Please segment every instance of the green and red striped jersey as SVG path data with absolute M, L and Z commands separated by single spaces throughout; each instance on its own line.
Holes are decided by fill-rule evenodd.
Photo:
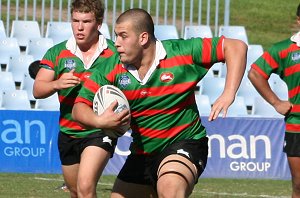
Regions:
M 89 134 L 100 130 L 96 129 L 91 130 L 85 129 L 72 119 L 72 109 L 76 98 L 81 88 L 84 81 L 90 77 L 92 72 L 97 71 L 101 72 L 102 68 L 106 66 L 101 63 L 105 60 L 113 56 L 116 50 L 112 41 L 106 40 L 108 48 L 104 49 L 100 55 L 93 63 L 89 69 L 85 69 L 82 60 L 66 48 L 67 41 L 61 43 L 54 46 L 48 50 L 41 61 L 41 67 L 55 71 L 55 79 L 60 78 L 63 73 L 66 73 L 75 68 L 74 74 L 81 79 L 81 84 L 76 86 L 65 89 L 59 90 L 58 93 L 60 105 L 60 120 L 59 118 L 60 131 L 75 137 L 84 137 Z
M 137 154 L 153 154 L 161 151 L 169 145 L 180 140 L 187 139 L 199 139 L 206 136 L 206 131 L 201 122 L 195 99 L 194 91 L 197 84 L 205 75 L 210 67 L 216 62 L 224 61 L 223 44 L 224 37 L 217 38 L 196 38 L 188 40 L 168 40 L 160 42 L 156 41 L 156 50 L 158 50 L 158 43 L 166 52 L 166 56 L 160 60 L 148 79 L 147 82 L 143 83 L 136 79 L 132 73 L 119 61 L 118 57 L 109 59 L 105 64 L 110 66 L 105 68 L 105 72 L 95 72 L 84 84 L 75 102 L 83 102 L 91 106 L 95 93 L 102 85 L 111 84 L 116 86 L 121 89 L 126 96 L 129 102 L 131 111 L 131 125 L 133 141 L 130 147 L 131 152 Z
M 287 115 L 285 119 L 286 123 L 286 132 L 293 132 L 300 133 L 300 71 L 300 47 L 297 46 L 296 43 L 291 41 L 291 39 L 286 39 L 271 46 L 271 48 L 264 52 L 262 56 L 257 59 L 251 66 L 254 69 L 259 73 L 267 80 L 271 74 L 274 73 L 280 76 L 281 79 L 287 84 L 288 90 L 289 101 L 294 105 L 289 115 Z

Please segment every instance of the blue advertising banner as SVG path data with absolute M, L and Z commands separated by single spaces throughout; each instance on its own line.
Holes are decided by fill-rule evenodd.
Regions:
M 286 157 L 282 151 L 284 135 L 284 123 L 283 119 L 277 118 L 253 118 L 249 117 L 243 118 L 219 118 L 212 122 L 208 122 L 206 117 L 202 117 L 203 124 L 207 129 L 207 133 L 209 137 L 209 156 L 206 168 L 202 176 L 212 178 L 258 178 L 281 179 L 289 179 L 290 175 Z M 51 111 L 24 111 L 0 110 L 0 161 L 0 172 L 45 173 L 61 173 L 60 162 L 57 147 L 58 121 L 59 112 Z M 128 148 L 131 141 L 130 133 L 128 131 L 125 135 L 119 138 L 115 153 L 104 170 L 104 174 L 109 175 L 116 175 L 122 166 L 129 152 Z

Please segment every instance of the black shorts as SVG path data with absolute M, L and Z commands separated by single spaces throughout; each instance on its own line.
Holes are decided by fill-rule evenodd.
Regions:
M 285 139 L 283 151 L 287 154 L 288 157 L 300 157 L 300 133 L 290 133 L 286 132 L 285 135 Z
M 97 146 L 111 153 L 111 158 L 113 155 L 114 151 L 117 141 L 117 139 L 108 139 L 107 140 L 108 136 L 100 132 L 96 132 L 87 136 L 88 137 L 81 138 L 77 138 L 71 137 L 68 135 L 64 133 L 60 132 L 59 134 L 58 141 L 58 147 L 60 156 L 61 164 L 64 165 L 71 165 L 75 164 L 80 163 L 80 160 L 81 154 L 86 147 L 91 146 Z M 102 139 L 105 138 L 105 141 Z
M 147 185 L 151 185 L 156 188 L 157 178 L 157 171 L 160 164 L 163 159 L 168 156 L 172 154 L 178 154 L 186 158 L 192 162 L 196 166 L 198 170 L 198 176 L 195 182 L 196 183 L 198 182 L 198 178 L 203 172 L 207 162 L 208 150 L 208 138 L 204 137 L 199 140 L 183 140 L 173 144 L 168 147 L 162 152 L 156 155 L 151 156 L 137 155 L 129 155 L 126 161 L 119 174 L 118 173 L 118 178 L 125 182 L 132 183 Z M 189 157 L 183 153 L 189 152 Z M 185 152 L 176 152 L 181 149 Z

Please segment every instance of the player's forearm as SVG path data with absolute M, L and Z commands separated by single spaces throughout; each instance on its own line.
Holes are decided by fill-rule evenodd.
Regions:
M 235 95 L 239 87 L 241 81 L 245 72 L 246 64 L 247 49 L 247 45 L 243 42 L 238 40 L 232 39 L 226 39 L 224 42 L 224 48 L 225 60 L 227 68 L 226 82 L 224 90 L 229 93 Z
M 248 77 L 251 82 L 256 89 L 265 100 L 273 106 L 278 102 L 280 102 L 280 100 L 277 95 L 273 92 L 267 80 L 264 78 L 257 72 L 253 69 L 250 69 L 249 74 L 248 72 Z
M 80 103 L 75 103 L 73 107 L 72 114 L 73 119 L 82 125 L 86 128 L 101 128 L 101 126 L 98 126 L 98 121 L 97 117 L 98 117 L 88 105 L 84 103 L 78 102 Z
M 46 98 L 54 94 L 57 90 L 55 81 L 47 82 L 48 81 L 39 80 L 35 80 L 35 82 L 33 88 L 33 94 L 36 99 L 42 98 Z

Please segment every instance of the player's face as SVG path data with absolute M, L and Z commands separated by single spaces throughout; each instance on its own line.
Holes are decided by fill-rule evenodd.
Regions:
M 73 32 L 76 42 L 79 46 L 83 45 L 91 45 L 96 40 L 97 42 L 99 32 L 98 31 L 99 27 L 100 29 L 100 24 L 98 23 L 97 22 L 93 13 L 88 13 L 78 12 L 74 11 L 72 14 L 72 28 Z
M 115 32 L 116 36 L 115 45 L 120 56 L 122 63 L 126 64 L 130 64 L 135 66 L 139 66 L 138 64 L 142 58 L 142 47 L 140 41 L 140 36 L 135 33 L 131 23 L 129 22 L 123 22 L 115 25 Z

